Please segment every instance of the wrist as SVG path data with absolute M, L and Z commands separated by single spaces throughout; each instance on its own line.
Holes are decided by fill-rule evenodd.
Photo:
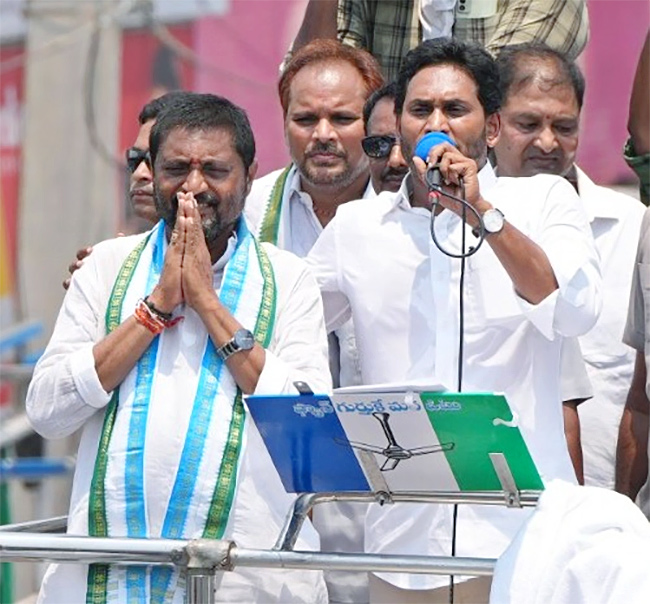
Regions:
M 171 315 L 176 307 L 177 305 L 167 299 L 162 290 L 158 286 L 146 297 L 146 301 L 149 307 L 153 310 L 163 315 Z
M 221 304 L 216 292 L 212 289 L 208 289 L 203 293 L 194 297 L 192 304 L 192 306 L 199 316 L 203 317 L 207 314 L 212 314 L 216 312 L 221 308 Z

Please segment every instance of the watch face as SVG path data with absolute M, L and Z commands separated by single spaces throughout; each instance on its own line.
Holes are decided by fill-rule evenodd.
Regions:
M 254 336 L 249 330 L 244 329 L 240 329 L 235 332 L 234 337 L 234 342 L 238 350 L 248 350 L 252 349 L 255 343 Z
M 490 209 L 483 214 L 483 222 L 485 229 L 488 233 L 496 233 L 500 231 L 503 227 L 504 223 L 504 216 L 499 210 L 495 209 Z

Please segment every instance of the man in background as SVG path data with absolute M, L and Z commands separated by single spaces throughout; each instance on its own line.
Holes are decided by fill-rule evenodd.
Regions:
M 575 159 L 579 141 L 579 121 L 584 97 L 585 83 L 577 65 L 556 51 L 542 44 L 522 44 L 504 49 L 497 59 L 504 99 L 501 111 L 502 133 L 495 148 L 498 176 L 520 177 L 541 174 L 553 174 L 564 177 L 574 186 L 586 211 L 600 260 L 604 294 L 601 314 L 594 328 L 578 338 L 593 391 L 593 399 L 578 408 L 583 456 L 585 484 L 612 489 L 614 485 L 616 446 L 618 427 L 633 373 L 634 352 L 621 342 L 627 310 L 627 299 L 620 294 L 629 291 L 644 205 L 633 198 L 597 185 L 576 165 Z
M 183 97 L 184 92 L 174 91 L 152 100 L 143 107 L 138 117 L 140 127 L 134 144 L 126 152 L 126 165 L 129 175 L 129 187 L 128 196 L 131 207 L 136 220 L 132 222 L 126 234 L 133 234 L 150 229 L 158 220 L 153 197 L 153 179 L 149 149 L 149 139 L 151 130 L 159 114 L 176 100 Z M 91 253 L 93 248 L 89 246 L 78 250 L 75 261 L 68 266 L 70 276 L 64 280 L 63 287 L 67 290 L 70 284 L 71 276 L 83 264 L 83 260 Z
M 366 49 L 377 58 L 387 79 L 391 80 L 395 78 L 407 52 L 425 40 L 452 36 L 465 42 L 478 43 L 495 56 L 504 46 L 526 42 L 543 42 L 574 59 L 583 51 L 588 38 L 588 16 L 586 0 L 315 0 L 310 0 L 300 29 L 294 43 L 294 51 L 315 38 L 337 38 L 345 44 Z
M 362 142 L 363 149 L 369 159 L 369 165 L 372 184 L 375 192 L 379 193 L 386 190 L 396 192 L 401 185 L 402 181 L 408 172 L 408 166 L 402 154 L 398 132 L 395 111 L 395 105 L 396 83 L 390 83 L 373 93 L 364 106 L 364 124 L 366 136 Z
M 375 197 L 366 158 L 361 144 L 364 134 L 363 108 L 368 97 L 384 83 L 376 60 L 365 51 L 344 45 L 334 40 L 316 40 L 295 54 L 280 78 L 278 89 L 283 112 L 285 136 L 291 158 L 291 165 L 256 180 L 246 201 L 245 216 L 260 240 L 272 243 L 301 257 L 306 256 L 339 207 L 354 199 Z M 321 537 L 323 551 L 359 552 L 363 550 L 363 521 L 367 505 L 343 502 L 316 506 L 312 519 Z M 329 336 L 330 368 L 335 387 L 359 383 L 359 361 L 352 322 L 346 322 Z M 368 601 L 367 573 L 329 571 L 325 574 L 331 603 L 362 604 Z

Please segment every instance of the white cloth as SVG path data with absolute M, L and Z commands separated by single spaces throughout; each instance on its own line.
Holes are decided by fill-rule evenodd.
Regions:
M 294 164 L 287 177 L 283 193 L 282 206 L 278 236 L 278 247 L 292 252 L 301 258 L 307 255 L 324 229 L 314 212 L 311 196 L 302 190 L 300 176 Z M 363 551 L 364 540 L 363 525 L 367 505 L 341 502 L 317 505 L 313 512 L 313 522 L 320 535 L 324 551 L 349 552 L 353 553 Z M 361 384 L 361 371 L 352 322 L 348 320 L 335 330 L 336 342 L 331 342 L 330 355 L 330 365 L 336 386 L 350 386 Z M 349 603 L 362 604 L 368 601 L 367 574 L 338 571 L 327 571 L 326 576 L 331 602 L 345 604 Z M 255 180 L 246 201 L 244 213 L 253 233 L 258 234 L 275 184 L 283 170 L 281 169 Z M 376 194 L 369 179 L 362 198 L 367 199 L 375 198 Z
M 544 249 L 560 287 L 535 307 L 515 295 L 512 282 L 487 242 L 467 262 L 465 278 L 464 390 L 504 392 L 519 418 L 519 426 L 543 478 L 575 479 L 565 440 L 559 388 L 560 336 L 576 336 L 590 329 L 598 315 L 600 275 L 593 241 L 583 209 L 572 186 L 561 178 L 545 175 L 528 178 L 497 178 L 488 164 L 479 173 L 482 196 L 505 214 L 506 219 Z M 446 257 L 431 243 L 429 211 L 408 204 L 408 177 L 397 193 L 382 193 L 371 202 L 362 200 L 341 206 L 307 258 L 322 289 L 328 331 L 353 315 L 364 384 L 427 379 L 456 387 L 460 261 Z M 451 507 L 445 506 L 401 504 L 371 508 L 366 521 L 366 550 L 375 553 L 449 555 L 451 544 Z M 461 505 L 459 509 L 457 552 L 460 556 L 497 556 L 502 552 L 527 514 L 523 511 Z M 437 238 L 448 251 L 460 251 L 461 220 L 455 214 L 444 210 L 435 219 Z M 379 575 L 401 588 L 429 589 L 443 585 L 447 578 L 422 575 Z M 476 241 L 467 227 L 467 244 Z
M 594 184 L 581 170 L 577 169 L 579 195 L 589 219 L 600 261 L 603 284 L 603 308 L 594 328 L 579 338 L 581 348 L 594 394 L 592 399 L 579 407 L 584 467 L 585 484 L 613 489 L 618 428 L 634 369 L 635 351 L 622 342 L 627 312 L 627 294 L 630 290 L 640 229 L 645 207 L 636 199 Z
M 650 558 L 650 524 L 629 498 L 614 492 L 594 487 L 580 487 L 559 482 L 550 484 L 542 495 L 535 511 L 496 564 L 490 596 L 490 604 L 646 604 L 650 599 L 650 574 L 647 569 Z
M 592 385 L 589 379 L 585 363 L 580 346 L 579 339 L 575 337 L 573 338 L 564 338 L 562 343 L 561 354 L 561 384 L 560 388 L 562 401 L 570 401 L 591 399 L 593 396 L 593 390 Z
M 89 491 L 106 404 L 111 396 L 102 389 L 94 365 L 93 346 L 105 336 L 104 316 L 114 281 L 124 260 L 143 235 L 101 242 L 74 276 L 46 351 L 37 364 L 27 397 L 27 411 L 34 428 L 45 437 L 61 438 L 83 426 L 70 504 L 68 534 L 87 535 Z M 292 384 L 297 380 L 307 381 L 320 391 L 327 391 L 330 386 L 321 302 L 317 286 L 302 261 L 270 245 L 264 244 L 274 270 L 277 289 L 276 322 L 255 394 L 273 394 L 295 391 Z M 181 310 L 187 318 L 172 329 L 178 330 L 178 338 L 160 340 L 159 356 L 167 362 L 169 370 L 160 372 L 151 405 L 152 410 L 164 403 L 176 409 L 174 414 L 150 416 L 149 423 L 156 421 L 156 434 L 168 433 L 170 438 L 150 444 L 160 461 L 156 466 L 146 466 L 146 496 L 149 507 L 168 500 L 183 441 L 177 437 L 188 423 L 192 404 L 185 404 L 188 394 L 179 391 L 173 376 L 178 372 L 197 372 L 200 366 L 205 329 L 194 312 L 187 307 Z M 241 547 L 270 548 L 277 537 L 293 498 L 285 492 L 254 423 L 245 421 L 236 491 L 224 538 L 232 539 Z M 326 602 L 325 586 L 320 572 L 266 571 L 255 569 L 239 569 L 221 576 L 217 592 L 218 602 Z M 41 602 L 85 602 L 87 566 L 55 564 L 48 570 L 41 592 Z M 313 527 L 307 525 L 301 536 L 299 548 L 317 549 L 320 543 Z M 226 256 L 213 266 L 215 290 L 220 288 Z M 174 600 L 184 601 L 180 590 Z
M 451 37 L 455 18 L 455 12 L 456 0 L 420 0 L 420 7 L 419 16 L 422 29 L 422 39 L 426 40 L 444 37 Z

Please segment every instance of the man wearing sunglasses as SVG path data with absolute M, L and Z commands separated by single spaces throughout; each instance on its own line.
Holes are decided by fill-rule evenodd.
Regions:
M 390 83 L 372 94 L 364 106 L 364 124 L 366 136 L 362 141 L 363 150 L 369 158 L 369 165 L 372 185 L 376 193 L 384 191 L 398 192 L 402 182 L 408 171 L 408 166 L 402 154 L 397 128 L 395 109 L 396 83 Z
M 129 199 L 133 213 L 136 219 L 128 230 L 128 234 L 146 231 L 158 221 L 153 196 L 153 179 L 149 149 L 149 135 L 158 115 L 184 93 L 176 91 L 168 93 L 149 102 L 142 109 L 138 117 L 140 127 L 135 141 L 132 147 L 128 148 L 125 155 L 126 165 L 129 175 Z M 82 266 L 84 260 L 92 251 L 92 246 L 88 246 L 77 251 L 76 260 L 68 266 L 70 276 L 64 280 L 63 286 L 67 291 L 73 273 Z

